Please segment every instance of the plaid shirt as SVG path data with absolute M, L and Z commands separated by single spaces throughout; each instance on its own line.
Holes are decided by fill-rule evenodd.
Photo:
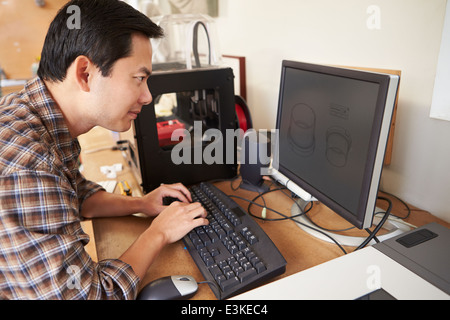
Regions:
M 21 92 L 5 96 L 0 102 L 0 299 L 135 299 L 139 279 L 128 264 L 114 259 L 94 263 L 84 248 L 90 239 L 83 231 L 80 224 L 80 208 L 86 198 L 102 188 L 98 185 L 87 180 L 79 173 L 77 161 L 80 151 L 78 140 L 71 137 L 60 110 L 43 83 L 38 77 L 29 82 Z

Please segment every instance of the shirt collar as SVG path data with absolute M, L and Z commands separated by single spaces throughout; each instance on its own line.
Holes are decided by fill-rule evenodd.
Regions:
M 77 139 L 72 138 L 62 112 L 59 106 L 53 99 L 44 82 L 38 77 L 36 77 L 28 82 L 25 86 L 25 89 L 29 96 L 34 109 L 39 115 L 51 138 L 54 142 L 57 149 L 59 149 L 64 162 L 76 160 L 80 152 L 80 146 Z

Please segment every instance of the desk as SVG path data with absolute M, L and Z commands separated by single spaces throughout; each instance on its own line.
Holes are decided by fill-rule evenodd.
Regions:
M 382 288 L 396 299 L 415 300 L 448 300 L 449 296 L 444 292 L 371 246 L 332 260 L 314 267 L 273 282 L 255 290 L 252 290 L 232 298 L 234 300 L 238 299 L 249 300 L 262 300 L 266 299 L 273 300 L 352 300 L 361 297 L 378 288 L 378 280 Z M 379 276 L 377 281 L 372 280 Z
M 271 281 L 275 281 L 341 256 L 344 254 L 336 245 L 314 238 L 302 230 L 293 222 L 289 220 L 273 222 L 265 222 L 257 221 L 279 249 L 287 261 L 286 272 Z M 85 220 L 82 224 L 84 229 L 91 237 L 90 246 L 86 248 L 93 259 L 98 260 L 110 258 L 118 258 L 150 224 L 153 219 L 136 215 L 126 217 Z M 111 165 L 115 163 L 123 163 L 124 170 L 118 174 L 117 180 L 127 180 L 133 190 L 133 196 L 140 196 L 139 187 L 120 151 L 104 150 L 92 153 L 86 154 L 85 151 L 114 145 L 111 132 L 97 127 L 79 138 L 83 150 L 81 155 L 84 168 L 83 174 L 89 179 L 96 181 L 105 180 L 105 176 L 100 172 L 99 167 L 103 165 Z M 149 269 L 140 285 L 145 285 L 151 281 L 164 276 L 182 274 L 192 275 L 197 281 L 202 281 L 203 277 L 181 241 L 179 241 L 164 248 L 153 265 Z M 312 219 L 322 226 L 337 229 L 349 228 L 350 224 L 338 216 L 325 206 L 321 204 L 316 204 L 311 212 Z M 283 192 L 277 191 L 264 196 L 267 207 L 275 209 L 289 216 L 292 202 Z M 412 207 L 412 213 L 406 221 L 417 226 L 421 226 L 431 222 L 437 222 L 449 228 L 450 224 L 437 218 L 425 211 Z M 243 198 L 252 199 L 256 197 L 256 193 L 240 189 L 234 190 L 239 184 L 239 180 L 232 182 L 228 181 L 215 184 L 228 195 L 238 195 Z M 208 285 L 200 285 L 198 293 L 192 299 L 216 299 Z M 393 205 L 392 213 L 404 217 L 406 213 L 404 206 L 396 199 L 392 199 Z M 355 229 L 346 234 L 367 236 L 367 232 Z M 247 209 L 248 203 L 242 200 L 234 199 L 243 209 Z M 267 211 L 267 218 L 280 218 L 277 214 Z M 261 210 L 255 206 L 251 208 L 254 214 L 260 214 Z M 380 200 L 378 207 L 385 209 L 387 205 Z M 345 247 L 350 253 L 354 248 Z

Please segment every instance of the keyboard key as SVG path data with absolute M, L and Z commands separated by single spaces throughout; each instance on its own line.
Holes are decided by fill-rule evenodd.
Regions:
M 260 273 L 266 270 L 266 269 L 265 265 L 261 262 L 258 262 L 255 266 L 255 268 L 258 274 L 259 273 Z
M 204 261 L 206 265 L 207 267 L 208 265 L 208 267 L 213 265 L 214 263 L 215 265 L 215 262 L 213 258 L 212 257 L 208 257 L 204 259 Z
M 194 240 L 193 239 L 193 243 L 197 250 L 198 250 L 204 247 L 204 245 L 202 241 L 198 238 Z
M 256 256 L 252 257 L 251 259 L 249 259 L 252 265 L 254 266 L 258 263 L 261 262 L 260 258 Z
M 229 250 L 231 254 L 234 254 L 239 251 L 238 247 L 237 246 L 233 244 L 233 245 L 229 247 Z
M 241 282 L 244 282 L 253 277 L 257 275 L 257 272 L 255 268 L 251 268 L 239 274 L 239 276 L 238 276 Z
M 226 237 L 227 235 L 225 231 L 221 228 L 218 232 L 217 230 L 217 234 L 220 240 L 221 239 L 222 239 Z
M 211 241 L 211 243 L 215 243 L 215 242 L 220 239 L 219 238 L 215 231 L 210 227 L 211 228 L 207 228 L 206 233 L 210 239 Z
M 250 250 L 246 250 L 245 255 L 247 258 L 248 259 L 250 260 L 254 258 L 255 256 L 256 258 L 256 254 L 252 251 Z
M 226 281 L 227 281 L 227 277 L 226 279 L 225 275 L 221 274 L 217 276 L 216 279 L 217 283 L 220 285 Z M 221 285 L 222 289 L 223 290 L 224 290 L 222 286 Z
M 252 246 L 254 244 L 259 241 L 258 240 L 256 237 L 256 236 L 252 235 L 247 239 Z
M 220 251 L 217 249 L 216 248 L 212 248 L 210 251 L 211 256 L 214 257 L 220 254 Z
M 235 271 L 232 271 L 231 269 L 225 273 L 225 277 L 228 279 L 229 279 L 236 276 L 234 272 Z
M 237 274 L 236 275 L 240 276 L 239 275 L 244 272 L 244 269 L 240 266 L 238 267 L 233 271 Z
M 228 267 L 228 264 L 226 260 L 220 260 L 222 261 L 218 261 L 218 263 L 217 263 L 220 268 L 222 269 L 226 267 L 227 265 Z
M 240 264 L 236 261 L 232 261 L 234 262 L 230 262 L 229 264 L 232 270 L 236 272 L 237 269 L 241 268 Z
M 213 264 L 215 265 L 212 265 L 209 269 L 210 272 L 214 278 L 215 279 L 217 280 L 217 277 L 224 274 L 222 272 L 221 270 L 217 264 Z
M 221 282 L 220 285 L 221 289 L 224 291 L 225 291 L 239 284 L 240 282 L 240 281 L 237 277 L 233 277 L 231 278 Z
M 252 264 L 248 261 L 242 264 L 243 269 L 247 271 L 248 270 L 252 268 Z
M 234 231 L 234 230 L 228 223 L 224 223 L 223 225 L 222 223 L 222 227 L 226 233 L 228 235 Z

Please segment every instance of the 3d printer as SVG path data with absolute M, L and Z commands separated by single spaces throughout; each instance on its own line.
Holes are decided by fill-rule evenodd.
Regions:
M 188 185 L 207 180 L 223 178 L 233 178 L 237 173 L 236 135 L 227 134 L 227 129 L 235 130 L 237 126 L 236 121 L 233 71 L 229 68 L 210 68 L 212 69 L 185 70 L 152 74 L 148 80 L 154 99 L 150 105 L 144 106 L 140 115 L 135 121 L 134 125 L 139 165 L 144 193 L 150 192 L 162 183 L 168 183 L 181 182 Z M 217 161 L 210 162 L 204 157 L 212 157 Z M 234 151 L 233 158 L 230 162 L 230 151 Z M 208 132 L 212 132 L 216 135 L 212 138 Z

